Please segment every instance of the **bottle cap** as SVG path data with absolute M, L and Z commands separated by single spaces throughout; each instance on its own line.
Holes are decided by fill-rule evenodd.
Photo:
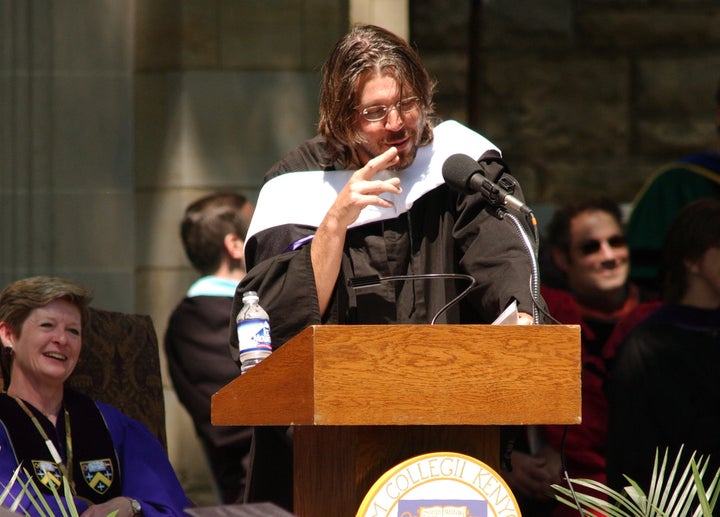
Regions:
M 242 298 L 243 302 L 244 302 L 250 299 L 255 298 L 256 300 L 259 299 L 256 291 L 245 291 L 243 294 Z

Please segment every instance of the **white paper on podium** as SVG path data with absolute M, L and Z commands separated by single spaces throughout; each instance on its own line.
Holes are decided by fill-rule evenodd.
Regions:
M 506 324 L 511 325 L 515 325 L 519 324 L 519 321 L 517 305 L 517 301 L 513 300 L 508 306 L 492 323 L 492 325 L 501 325 Z

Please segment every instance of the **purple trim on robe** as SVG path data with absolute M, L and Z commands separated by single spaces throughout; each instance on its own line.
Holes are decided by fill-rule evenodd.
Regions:
M 298 249 L 302 246 L 309 242 L 313 239 L 314 235 L 315 234 L 313 234 L 300 239 L 290 244 L 283 253 L 289 252 L 290 251 L 294 251 Z

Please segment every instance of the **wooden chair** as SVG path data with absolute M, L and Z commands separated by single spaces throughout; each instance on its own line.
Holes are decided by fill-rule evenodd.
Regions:
M 76 368 L 67 382 L 70 387 L 95 399 L 110 404 L 129 416 L 145 424 L 157 437 L 165 449 L 167 449 L 164 396 L 161 375 L 158 340 L 151 317 L 146 315 L 130 314 L 91 308 L 88 324 L 84 330 L 82 351 Z

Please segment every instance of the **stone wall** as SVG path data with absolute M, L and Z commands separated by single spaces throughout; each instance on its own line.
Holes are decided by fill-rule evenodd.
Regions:
M 0 8 L 0 286 L 25 276 L 51 273 L 69 277 L 93 289 L 97 306 L 126 311 L 134 309 L 135 246 L 132 111 L 133 12 L 131 0 L 79 0 L 75 3 L 16 0 L 3 0 Z
M 621 202 L 629 202 L 655 168 L 677 156 L 718 145 L 714 121 L 714 93 L 720 74 L 720 3 L 688 0 L 641 1 L 507 0 L 487 2 L 474 13 L 471 1 L 458 9 L 448 9 L 447 3 L 437 0 L 416 0 L 411 5 L 411 35 L 438 81 L 440 113 L 467 121 L 496 143 L 503 151 L 508 164 L 521 181 L 530 204 L 553 205 L 596 192 L 605 192 Z M 469 120 L 467 105 L 473 99 L 481 109 Z M 472 16 L 482 24 L 474 24 L 475 36 L 470 30 Z

